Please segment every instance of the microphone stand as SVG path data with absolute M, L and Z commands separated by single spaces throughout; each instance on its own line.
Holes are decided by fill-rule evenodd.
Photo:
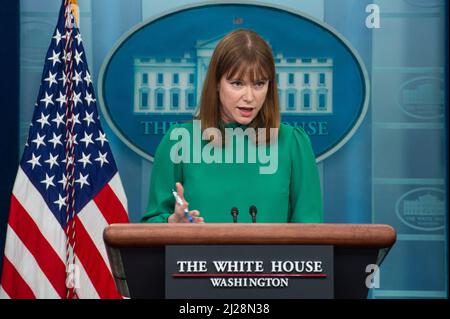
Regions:
M 233 217 L 233 222 L 236 223 L 237 223 L 237 216 L 239 213 L 237 208 L 235 207 L 234 206 L 231 210 L 231 214 Z
M 252 217 L 252 223 L 256 223 L 256 219 L 257 209 L 255 205 L 252 205 L 251 207 L 250 205 L 249 212 Z

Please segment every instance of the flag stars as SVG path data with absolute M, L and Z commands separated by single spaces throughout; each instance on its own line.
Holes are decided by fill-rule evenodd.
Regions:
M 76 86 L 78 86 L 79 82 L 83 81 L 82 80 L 81 75 L 81 71 L 79 74 L 75 69 L 75 75 L 71 78 L 73 79 L 71 80 L 76 82 Z
M 59 97 L 55 100 L 60 103 L 60 107 L 64 106 L 62 105 L 65 104 L 67 103 L 67 100 L 66 95 L 63 95 L 62 92 L 59 92 Z
M 63 197 L 59 194 L 58 195 L 59 199 L 53 202 L 53 203 L 58 205 L 58 210 L 61 210 L 62 206 L 66 206 L 66 204 L 67 196 Z
M 56 40 L 56 46 L 58 46 L 60 41 L 62 41 L 60 40 L 66 37 L 64 35 L 63 37 L 57 28 L 56 30 L 56 35 L 52 38 Z
M 110 162 L 106 159 L 107 153 L 106 151 L 103 155 L 99 150 L 98 154 L 99 153 L 98 157 L 94 160 L 97 161 L 100 163 L 100 167 L 102 167 L 104 163 L 110 164 L 108 163 Z
M 82 38 L 79 32 L 75 37 L 75 38 L 77 41 L 77 45 L 79 46 L 82 41 Z
M 54 67 L 56 63 L 60 63 L 61 62 L 59 58 L 60 53 L 56 53 L 54 49 L 53 52 L 52 57 L 48 58 L 49 61 L 50 59 L 53 63 L 52 67 Z
M 85 168 L 87 164 L 92 164 L 92 161 L 91 163 L 90 158 L 91 154 L 85 155 L 83 151 L 82 153 L 82 159 L 78 160 L 79 163 L 80 161 L 83 165 L 83 169 Z
M 71 118 L 70 117 L 69 122 L 72 122 L 73 127 L 77 124 L 81 124 L 80 120 L 79 119 L 80 114 L 79 113 L 77 114 L 73 114 Z
M 53 182 L 54 175 L 50 177 L 49 177 L 47 173 L 46 172 L 46 177 L 45 179 L 41 181 L 41 183 L 46 185 L 46 190 L 48 190 L 48 187 L 51 186 L 55 187 L 54 183 Z
M 75 92 L 73 92 L 72 100 L 74 103 L 75 108 L 79 102 L 80 103 L 82 104 L 81 97 L 80 99 L 81 93 L 80 91 L 78 94 Z
M 72 35 L 72 31 L 71 29 L 67 29 L 65 33 L 65 39 L 69 40 L 70 39 Z
M 102 148 L 104 143 L 104 142 L 108 142 L 108 140 L 106 138 L 106 134 L 101 132 L 100 130 L 99 133 L 99 137 L 94 140 L 102 142 L 101 143 Z
M 45 108 L 47 108 L 48 104 L 50 104 L 54 105 L 54 103 L 52 99 L 53 95 L 54 94 L 48 95 L 46 91 L 45 93 L 45 97 L 39 101 L 46 103 L 45 104 Z
M 78 143 L 76 139 L 77 135 L 77 134 L 72 135 L 72 134 L 69 133 L 68 140 L 69 147 L 70 147 L 73 145 L 71 144 L 78 145 Z
M 40 145 L 46 146 L 44 145 L 46 145 L 44 141 L 45 135 L 45 133 L 42 137 L 38 132 L 37 135 L 36 139 L 32 140 L 33 141 L 31 142 L 36 144 L 36 149 L 39 149 Z
M 80 52 L 77 51 L 77 49 L 75 49 L 75 55 L 74 59 L 76 60 L 77 65 L 77 67 L 80 62 L 82 63 L 82 59 L 81 56 L 83 53 L 82 51 Z
M 63 86 L 65 86 L 67 82 L 68 78 L 67 74 L 63 71 L 62 72 L 62 77 L 57 80 L 59 80 L 63 82 Z
M 62 178 L 59 182 L 58 180 L 58 183 L 62 184 L 63 189 L 65 189 L 68 181 L 67 176 L 64 174 L 62 174 Z
M 89 86 L 89 84 L 93 83 L 92 82 L 91 77 L 88 71 L 86 71 L 86 74 L 84 78 L 82 78 L 86 81 L 86 85 Z
M 57 84 L 56 78 L 57 72 L 53 74 L 50 70 L 49 73 L 48 77 L 43 80 L 50 83 L 48 85 L 49 87 L 50 89 L 53 83 Z
M 52 169 L 53 165 L 59 166 L 59 165 L 57 161 L 59 155 L 53 156 L 50 152 L 49 154 L 49 159 L 44 162 L 48 163 L 50 165 L 50 169 Z
M 84 134 L 84 138 L 82 139 L 80 139 L 80 141 L 85 143 L 85 147 L 87 148 L 90 143 L 94 144 L 93 140 L 92 142 L 92 137 L 93 133 L 92 133 L 88 135 L 85 131 Z
M 52 118 L 52 122 L 55 122 L 57 126 L 58 129 L 59 127 L 60 124 L 64 124 L 66 122 L 63 119 L 65 115 L 64 114 L 64 113 L 60 115 L 59 113 L 56 113 L 56 116 L 53 120 Z
M 40 154 L 37 158 L 32 152 L 32 159 L 30 159 L 30 160 L 26 162 L 29 163 L 32 165 L 32 170 L 34 169 L 36 165 L 38 166 L 42 166 L 41 165 L 39 161 L 40 157 L 41 159 L 41 155 Z
M 85 98 L 84 98 L 88 105 L 89 107 L 91 103 L 91 102 L 95 102 L 97 100 L 95 99 L 94 99 L 90 93 L 86 92 L 86 94 Z
M 64 51 L 64 53 L 62 59 L 63 59 L 65 63 L 69 63 L 71 61 L 71 57 L 72 53 L 69 51 Z
M 41 128 L 42 130 L 45 125 L 49 125 L 50 127 L 50 122 L 49 124 L 48 119 L 50 115 L 49 113 L 46 117 L 41 111 L 41 115 L 40 119 L 36 120 L 37 123 L 38 121 L 41 125 Z
M 95 120 L 93 120 L 93 114 L 95 113 L 91 112 L 93 113 L 87 113 L 89 112 L 85 111 L 85 119 L 84 117 L 83 121 L 86 121 L 86 126 L 89 127 L 90 123 L 95 123 Z
M 68 156 L 67 160 L 65 159 L 61 161 L 64 163 L 68 162 L 69 163 L 65 166 L 69 166 L 73 164 L 74 162 L 74 157 L 72 156 Z
M 79 174 L 79 178 L 76 180 L 75 181 L 75 182 L 80 184 L 80 189 L 82 189 L 85 184 L 89 186 L 90 185 L 87 180 L 87 179 L 89 176 L 89 174 L 86 174 L 86 176 L 82 176 L 84 175 L 80 172 Z
M 58 144 L 62 145 L 61 138 L 62 134 L 61 134 L 57 136 L 55 135 L 57 134 L 53 133 L 53 138 L 48 141 L 51 143 L 53 143 L 53 148 L 55 149 Z

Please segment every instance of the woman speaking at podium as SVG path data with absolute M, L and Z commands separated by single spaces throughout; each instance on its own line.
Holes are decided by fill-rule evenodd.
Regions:
M 218 44 L 212 56 L 204 82 L 199 110 L 193 121 L 172 126 L 163 138 L 155 154 L 151 180 L 148 209 L 142 218 L 143 222 L 195 223 L 212 222 L 240 222 L 284 223 L 289 222 L 318 223 L 323 222 L 322 198 L 317 167 L 309 138 L 303 129 L 280 123 L 280 116 L 274 59 L 270 47 L 256 32 L 240 29 L 227 34 Z M 252 206 L 252 214 L 248 213 Z M 234 216 L 230 214 L 233 208 Z

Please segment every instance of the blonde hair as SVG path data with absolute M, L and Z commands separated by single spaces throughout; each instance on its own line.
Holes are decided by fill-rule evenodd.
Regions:
M 227 34 L 218 44 L 213 53 L 204 82 L 200 104 L 199 114 L 195 118 L 200 120 L 203 129 L 212 127 L 220 129 L 223 137 L 224 129 L 221 116 L 220 103 L 218 88 L 221 78 L 225 75 L 227 79 L 236 78 L 242 79 L 247 75 L 251 81 L 259 80 L 268 80 L 268 89 L 265 101 L 261 109 L 253 121 L 248 125 L 254 129 L 261 128 L 265 128 L 266 135 L 263 142 L 269 142 L 270 138 L 270 128 L 278 129 L 280 125 L 280 118 L 276 78 L 275 65 L 271 49 L 267 43 L 256 32 L 245 29 L 238 29 Z M 263 137 L 258 137 L 258 140 Z

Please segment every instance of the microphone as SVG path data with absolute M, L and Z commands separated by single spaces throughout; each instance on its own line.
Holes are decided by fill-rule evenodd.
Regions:
M 252 217 L 252 223 L 256 223 L 256 219 L 257 209 L 255 205 L 252 205 L 251 207 L 250 205 L 249 212 Z
M 234 206 L 231 210 L 231 214 L 233 217 L 233 222 L 236 223 L 237 223 L 237 216 L 239 213 L 237 208 L 235 207 Z

